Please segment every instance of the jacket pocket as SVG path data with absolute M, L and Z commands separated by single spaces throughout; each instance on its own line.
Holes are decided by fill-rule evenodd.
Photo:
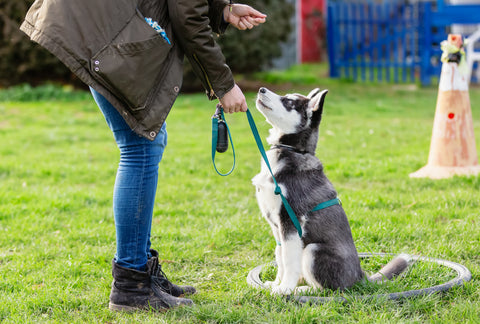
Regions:
M 110 44 L 106 46 L 93 57 L 90 62 L 92 73 L 97 76 L 101 83 L 105 85 L 115 96 L 124 101 L 133 110 L 143 109 L 150 93 L 155 84 L 157 77 L 160 73 L 170 50 L 172 46 L 159 34 L 150 26 L 146 23 L 143 17 L 137 12 L 124 28 Z

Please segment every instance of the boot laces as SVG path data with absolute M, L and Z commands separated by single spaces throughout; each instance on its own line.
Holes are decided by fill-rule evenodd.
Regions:
M 172 285 L 170 281 L 168 279 L 166 275 L 163 271 L 160 264 L 159 264 L 158 260 L 154 260 L 151 271 L 151 276 L 154 283 L 165 290 L 170 293 L 171 291 Z

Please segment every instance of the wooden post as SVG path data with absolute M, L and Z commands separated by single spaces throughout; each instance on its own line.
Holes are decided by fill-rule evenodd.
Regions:
M 438 179 L 451 177 L 455 175 L 476 175 L 480 173 L 480 167 L 478 163 L 474 133 L 473 123 L 468 90 L 468 81 L 465 74 L 458 69 L 458 63 L 450 60 L 443 63 L 441 72 L 437 102 L 432 135 L 429 156 L 427 165 L 410 175 L 410 177 L 419 178 L 427 177 L 433 179 Z M 454 45 L 459 49 L 462 45 L 462 40 L 460 35 L 448 35 L 448 43 Z

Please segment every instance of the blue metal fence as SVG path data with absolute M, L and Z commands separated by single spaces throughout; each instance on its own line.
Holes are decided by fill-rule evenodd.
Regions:
M 408 3 L 404 0 L 392 0 L 381 3 L 370 1 L 337 1 L 329 1 L 327 30 L 330 71 L 330 77 L 343 77 L 355 80 L 385 81 L 396 82 L 413 82 L 419 79 L 423 85 L 430 84 L 433 77 L 439 77 L 441 66 L 439 59 L 441 55 L 440 42 L 447 38 L 448 27 L 454 23 L 467 24 L 480 23 L 480 5 L 465 5 L 459 6 L 445 5 L 442 0 L 435 3 L 425 2 Z

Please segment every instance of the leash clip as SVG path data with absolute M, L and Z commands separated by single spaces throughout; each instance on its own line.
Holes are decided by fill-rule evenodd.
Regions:
M 215 113 L 213 114 L 211 118 L 214 119 L 221 120 L 225 120 L 222 117 L 223 111 L 223 107 L 219 104 L 217 104 Z

